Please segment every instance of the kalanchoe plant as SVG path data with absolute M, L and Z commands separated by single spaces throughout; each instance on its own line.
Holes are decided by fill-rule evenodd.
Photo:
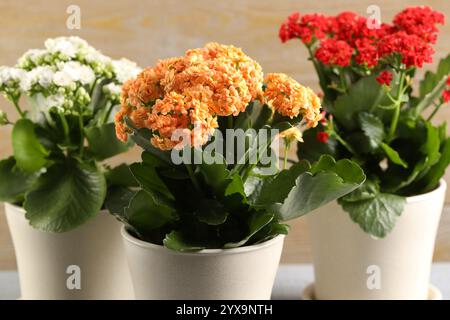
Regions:
M 392 25 L 367 19 L 352 12 L 344 12 L 332 17 L 316 14 L 299 15 L 295 13 L 280 27 L 280 37 L 283 42 L 292 39 L 300 39 L 306 46 L 318 75 L 321 88 L 324 94 L 323 99 L 326 116 L 317 127 L 306 130 L 303 137 L 304 143 L 298 145 L 298 159 L 318 160 L 321 155 L 328 154 L 338 159 L 351 158 L 363 167 L 367 179 L 362 187 L 339 199 L 341 206 L 363 230 L 377 237 L 384 237 L 394 228 L 396 218 L 402 214 L 406 197 L 428 192 L 436 188 L 450 161 L 450 141 L 447 137 L 445 123 L 436 127 L 430 122 L 436 113 L 450 98 L 450 82 L 447 77 L 450 72 L 450 56 L 441 60 L 435 73 L 428 71 L 420 82 L 417 94 L 413 89 L 415 72 L 432 61 L 433 47 L 438 34 L 437 24 L 444 24 L 444 16 L 428 7 L 407 8 L 395 16 Z
M 130 168 L 136 182 L 128 180 L 128 188 L 119 186 L 110 190 L 107 202 L 108 209 L 126 224 L 128 231 L 140 239 L 179 251 L 199 250 L 206 248 L 232 248 L 263 242 L 279 234 L 287 234 L 288 228 L 284 221 L 300 216 L 357 188 L 365 179 L 361 167 L 348 160 L 335 161 L 331 156 L 325 156 L 312 165 L 306 160 L 280 171 L 271 142 L 278 137 L 288 141 L 301 138 L 298 124 L 314 127 L 321 118 L 319 98 L 309 89 L 283 74 L 267 74 L 265 80 L 260 65 L 236 47 L 210 43 L 203 48 L 187 51 L 184 56 L 160 61 L 154 67 L 148 68 L 124 85 L 122 93 L 122 110 L 116 114 L 116 136 L 125 141 L 129 136 L 144 149 L 141 162 L 132 164 Z M 244 139 L 235 139 L 229 132 L 236 134 Z M 179 157 L 190 160 L 179 162 Z
M 0 200 L 23 205 L 26 211 L 26 217 L 32 226 L 43 231 L 56 232 L 64 232 L 77 227 L 96 215 L 103 206 L 107 190 L 108 182 L 105 176 L 116 176 L 125 169 L 123 165 L 113 170 L 99 162 L 127 150 L 129 145 L 116 140 L 113 118 L 119 103 L 120 92 L 123 82 L 137 74 L 141 70 L 134 63 L 125 59 L 113 60 L 105 56 L 78 37 L 61 37 L 45 41 L 45 49 L 34 49 L 27 52 L 19 59 L 16 67 L 0 67 L 0 91 L 14 106 L 17 112 L 18 121 L 13 121 L 1 110 L 0 115 L 0 125 L 13 125 L 12 134 L 13 156 L 0 161 Z M 27 110 L 22 105 L 28 105 Z

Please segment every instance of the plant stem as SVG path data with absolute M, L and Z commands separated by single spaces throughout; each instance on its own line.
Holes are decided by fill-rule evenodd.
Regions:
M 285 170 L 287 166 L 287 162 L 288 154 L 290 147 L 291 143 L 286 140 L 288 139 L 285 139 L 284 157 L 283 166 L 283 170 Z
M 403 84 L 405 77 L 405 71 L 401 71 L 401 74 L 398 87 L 398 91 L 395 103 L 395 106 L 394 113 L 389 131 L 387 140 L 388 142 L 392 141 L 393 138 L 395 134 L 397 128 L 400 112 L 401 104 L 401 100 L 403 93 Z
M 228 129 L 232 129 L 233 127 L 233 118 L 232 116 L 228 116 L 227 118 L 228 124 Z
M 185 164 L 186 167 L 189 175 L 190 179 L 192 182 L 194 186 L 199 193 L 202 193 L 202 191 L 197 179 L 196 178 L 194 174 L 193 168 L 192 164 Z
M 66 142 L 69 135 L 69 129 L 68 125 L 67 120 L 63 114 L 59 112 L 58 111 L 59 118 L 60 118 L 64 133 L 64 139 Z
M 17 111 L 21 117 L 21 118 L 25 118 L 25 112 L 22 111 L 19 105 L 17 100 L 15 99 L 11 99 L 11 100 Z
M 83 157 L 84 153 L 84 123 L 82 111 L 80 106 L 79 109 L 79 115 L 78 119 L 80 131 L 80 135 L 79 154 L 81 158 Z
M 427 119 L 427 121 L 431 121 L 432 119 L 438 111 L 442 105 L 442 103 L 438 105 L 435 105 L 435 109 L 433 111 Z

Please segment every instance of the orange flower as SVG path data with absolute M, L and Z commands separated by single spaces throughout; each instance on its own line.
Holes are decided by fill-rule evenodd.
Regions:
M 306 123 L 310 127 L 315 127 L 321 118 L 320 110 L 321 108 L 320 100 L 314 92 L 309 88 L 302 86 L 293 79 L 284 74 L 277 73 L 267 74 L 265 81 L 267 87 L 264 92 L 264 96 L 268 104 L 277 112 L 284 116 L 292 118 L 302 116 Z

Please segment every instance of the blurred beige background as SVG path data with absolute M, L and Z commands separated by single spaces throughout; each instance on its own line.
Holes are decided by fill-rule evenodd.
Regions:
M 364 15 L 369 5 L 379 5 L 383 21 L 390 21 L 393 15 L 407 6 L 427 4 L 447 15 L 449 22 L 442 30 L 436 49 L 435 62 L 450 52 L 450 0 L 419 1 L 333 0 L 309 1 L 279 0 L 152 0 L 143 1 L 131 0 L 124 1 L 98 0 L 69 1 L 63 0 L 0 0 L 0 65 L 13 65 L 18 57 L 28 49 L 42 47 L 45 38 L 66 35 L 79 35 L 109 56 L 117 58 L 124 56 L 143 66 L 151 65 L 159 58 L 181 55 L 186 49 L 201 46 L 210 40 L 241 47 L 262 65 L 265 72 L 283 72 L 291 75 L 303 84 L 318 89 L 316 76 L 311 65 L 306 59 L 306 51 L 297 40 L 282 45 L 278 38 L 278 27 L 291 12 L 296 11 L 303 13 L 322 12 L 326 14 L 334 14 L 348 9 Z M 308 234 L 304 219 L 300 219 L 293 223 L 291 233 L 287 239 L 282 262 L 287 263 L 310 262 Z M 2 207 L 0 205 L 0 270 L 15 269 L 14 254 Z M 443 215 L 436 247 L 435 260 L 450 260 L 450 211 L 445 210 Z M 81 7 L 81 30 L 70 30 L 66 29 L 67 7 L 73 3 Z M 10 127 L 1 127 L 0 132 L 0 159 L 11 154 Z M 439 122 L 450 119 L 450 106 L 435 118 Z M 125 156 L 123 160 L 132 161 L 138 159 L 139 151 L 135 149 Z M 11 114 L 12 110 L 4 99 L 0 96 L 0 108 Z M 450 205 L 450 191 L 446 200 Z M 434 64 L 426 67 L 434 68 Z

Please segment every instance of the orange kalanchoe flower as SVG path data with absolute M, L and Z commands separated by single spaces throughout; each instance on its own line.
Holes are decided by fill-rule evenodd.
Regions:
M 137 128 L 148 128 L 152 133 L 151 143 L 159 149 L 166 150 L 181 147 L 187 135 L 190 146 L 198 147 L 205 144 L 218 126 L 217 116 L 236 116 L 245 110 L 251 101 L 267 99 L 269 103 L 275 110 L 283 115 L 293 117 L 301 115 L 311 127 L 320 120 L 320 101 L 312 91 L 301 86 L 293 80 L 282 74 L 272 74 L 267 77 L 267 89 L 263 94 L 263 74 L 261 66 L 237 47 L 210 43 L 203 48 L 188 50 L 186 56 L 161 60 L 153 67 L 146 68 L 134 79 L 130 80 L 124 84 L 121 99 L 122 108 L 116 116 L 116 133 L 119 140 L 126 141 L 130 130 L 124 122 L 127 116 Z M 183 138 L 172 140 L 174 133 L 179 134 L 183 132 Z
M 277 112 L 284 116 L 292 118 L 302 116 L 308 127 L 315 127 L 321 118 L 320 110 L 321 106 L 320 100 L 316 94 L 309 88 L 301 85 L 293 79 L 284 74 L 278 73 L 271 73 L 266 76 L 265 80 L 266 88 L 264 92 L 264 96 L 268 104 Z

